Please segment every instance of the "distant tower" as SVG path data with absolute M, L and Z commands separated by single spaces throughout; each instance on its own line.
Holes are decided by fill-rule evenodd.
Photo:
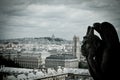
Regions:
M 54 40 L 55 39 L 55 35 L 53 34 L 52 36 L 52 40 Z
M 79 37 L 75 36 L 73 38 L 73 48 L 72 46 L 73 55 L 77 57 L 78 60 L 80 60 L 80 44 Z
M 55 44 L 55 35 L 53 34 L 51 38 L 52 42 L 52 44 Z

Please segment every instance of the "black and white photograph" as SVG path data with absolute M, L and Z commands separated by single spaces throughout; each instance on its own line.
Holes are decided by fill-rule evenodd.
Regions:
M 120 39 L 120 0 L 0 0 L 0 80 L 119 80 L 120 64 Z

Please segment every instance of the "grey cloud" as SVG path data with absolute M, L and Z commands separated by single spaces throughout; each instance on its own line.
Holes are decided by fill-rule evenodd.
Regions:
M 0 0 L 0 8 L 2 12 L 4 12 L 5 13 L 6 12 L 7 13 L 8 12 L 12 13 L 12 12 L 17 11 L 24 9 L 26 6 L 29 5 L 29 2 L 27 0 L 25 1 L 25 0 Z M 27 2 L 26 1 L 27 1 Z
M 83 35 L 85 34 L 87 26 L 91 25 L 95 22 L 109 21 L 115 25 L 118 30 L 119 34 L 120 17 L 119 16 L 120 13 L 119 6 L 120 1 L 114 0 L 1 0 L 0 3 L 0 10 L 1 8 L 0 15 L 0 28 L 1 28 L 0 32 L 0 36 L 5 35 L 3 36 L 4 38 L 11 37 L 16 37 L 35 36 L 43 36 L 49 35 L 54 33 L 56 35 L 62 37 L 71 39 L 74 35 L 75 34 L 79 35 L 82 38 Z M 28 31 L 27 33 L 25 32 Z
M 81 0 L 33 0 L 35 1 L 31 1 L 31 3 L 39 4 L 43 4 L 56 5 L 62 4 L 66 5 L 75 4 L 81 4 L 83 2 L 88 1 L 90 0 L 83 0 L 85 1 Z

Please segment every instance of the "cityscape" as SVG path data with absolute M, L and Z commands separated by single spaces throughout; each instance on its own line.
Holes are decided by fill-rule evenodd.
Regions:
M 117 54 L 113 56 L 107 56 L 111 58 L 105 58 L 107 57 L 104 52 L 107 48 L 111 50 L 107 53 L 118 53 L 116 49 L 119 51 L 119 46 L 113 46 L 109 44 L 115 44 L 118 39 L 114 39 L 114 35 L 113 32 L 118 33 L 118 38 L 120 38 L 120 15 L 119 17 L 120 11 L 120 0 L 0 0 L 0 80 L 99 80 L 97 79 L 103 80 L 103 79 L 107 80 L 110 75 L 111 80 L 112 80 L 111 75 L 113 78 L 112 74 L 117 73 L 118 66 L 113 66 L 117 64 L 119 60 Z M 112 32 L 112 28 L 107 28 L 106 25 L 110 26 L 116 30 Z M 92 40 L 95 36 L 98 37 L 97 41 Z M 108 37 L 108 41 L 104 41 L 104 37 Z M 103 60 L 108 60 L 108 64 L 104 64 L 102 63 L 107 62 Z M 95 54 L 101 52 L 100 56 Z M 98 41 L 101 43 L 97 45 Z M 108 70 L 105 73 L 104 70 Z M 107 78 L 101 78 L 105 76 Z M 109 66 L 107 69 L 106 65 Z M 90 54 L 90 52 L 93 53 L 94 54 Z M 102 24 L 105 22 L 105 25 Z M 104 35 L 100 35 L 104 33 Z
M 92 80 L 92 78 L 89 73 L 86 61 L 84 57 L 82 55 L 80 50 L 81 42 L 77 36 L 73 36 L 73 40 L 72 41 L 59 38 L 56 38 L 54 34 L 50 37 L 31 38 L 16 39 L 2 40 L 0 42 L 0 65 L 0 74 L 2 79 L 5 80 Z

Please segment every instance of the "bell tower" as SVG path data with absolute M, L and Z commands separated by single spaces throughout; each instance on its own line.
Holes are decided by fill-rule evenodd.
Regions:
M 74 56 L 76 56 L 79 61 L 80 59 L 80 44 L 79 37 L 75 36 L 73 38 L 73 43 L 72 52 Z

